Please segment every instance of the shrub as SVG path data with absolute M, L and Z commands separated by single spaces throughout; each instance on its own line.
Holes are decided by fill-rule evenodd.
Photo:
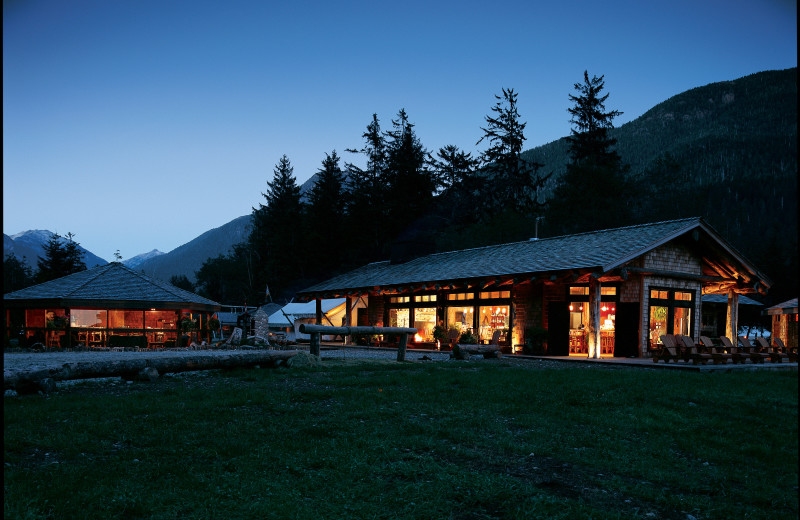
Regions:
M 540 327 L 534 327 L 525 329 L 525 343 L 523 347 L 523 353 L 531 355 L 543 355 L 546 353 L 545 344 L 548 334 L 548 330 Z
M 460 335 L 458 343 L 462 344 L 478 344 L 478 339 L 469 331 L 465 332 Z

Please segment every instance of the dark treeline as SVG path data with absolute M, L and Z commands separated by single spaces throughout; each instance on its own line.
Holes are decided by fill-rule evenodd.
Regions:
M 517 93 L 512 89 L 503 89 L 479 130 L 477 143 L 486 147 L 477 158 L 452 144 L 431 152 L 420 142 L 409 114 L 402 108 L 387 126 L 373 113 L 361 137 L 361 144 L 345 151 L 351 162 L 333 150 L 322 158 L 314 188 L 302 198 L 289 157 L 280 157 L 267 184 L 263 202 L 252 211 L 253 227 L 249 238 L 227 255 L 208 260 L 197 273 L 197 291 L 219 302 L 259 304 L 269 301 L 286 302 L 298 289 L 375 260 L 401 262 L 423 254 L 528 239 L 538 230 L 540 237 L 701 215 L 775 281 L 768 302 L 794 297 L 797 289 L 796 160 L 778 160 L 780 183 L 764 181 L 773 177 L 754 168 L 746 175 L 725 174 L 736 168 L 714 167 L 704 175 L 696 172 L 695 164 L 709 165 L 709 156 L 742 157 L 742 163 L 765 164 L 769 159 L 753 159 L 749 142 L 761 142 L 754 136 L 691 139 L 684 135 L 673 144 L 656 146 L 650 162 L 633 152 L 632 137 L 622 147 L 612 121 L 622 113 L 606 106 L 610 95 L 604 91 L 604 78 L 585 73 L 569 95 L 572 135 L 549 146 L 523 152 L 525 124 L 517 109 Z M 663 103 L 658 128 L 693 128 L 689 119 Z M 726 108 L 720 128 L 737 127 L 730 109 L 731 99 L 747 97 L 729 82 L 717 88 L 733 89 L 734 93 L 715 94 Z M 641 129 L 642 122 L 636 120 L 637 138 L 652 140 L 654 133 Z M 707 95 L 690 90 L 690 97 Z M 638 167 L 632 171 L 629 154 Z
M 74 240 L 75 235 L 70 232 L 63 238 L 55 232 L 43 246 L 45 256 L 37 258 L 37 267 L 35 271 L 24 262 L 12 254 L 5 255 L 3 264 L 4 293 L 15 291 L 35 284 L 42 283 L 87 269 L 84 259 L 84 252 L 79 248 L 79 243 Z

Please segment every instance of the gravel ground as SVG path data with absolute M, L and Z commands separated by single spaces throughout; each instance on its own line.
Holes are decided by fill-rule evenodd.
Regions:
M 252 350 L 192 350 L 185 351 L 111 352 L 10 352 L 4 353 L 4 370 L 20 370 L 59 367 L 66 363 L 90 361 L 107 361 L 142 358 L 174 357 L 183 355 L 200 356 L 216 356 L 252 352 Z M 376 359 L 395 360 L 397 356 L 396 350 L 352 348 L 338 348 L 328 349 L 322 348 L 321 353 L 322 360 L 329 359 L 349 360 L 360 359 Z M 417 351 L 409 349 L 406 354 L 406 361 L 450 361 L 450 352 Z M 525 360 L 511 358 L 507 356 L 502 359 L 539 367 L 550 366 L 554 367 L 561 366 L 563 362 L 544 360 Z M 484 361 L 480 356 L 473 356 L 473 360 Z

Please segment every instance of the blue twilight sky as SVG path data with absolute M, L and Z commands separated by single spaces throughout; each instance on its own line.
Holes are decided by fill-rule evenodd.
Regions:
M 433 152 L 450 143 L 477 154 L 483 121 L 504 86 L 519 92 L 519 111 L 526 124 L 527 149 L 550 142 L 569 134 L 568 96 L 585 71 L 606 77 L 607 108 L 624 111 L 616 126 L 638 117 L 653 106 L 687 89 L 758 72 L 797 66 L 796 0 L 679 0 L 435 1 L 338 1 L 3 0 L 3 230 L 7 235 L 34 228 L 74 234 L 80 244 L 109 261 L 118 249 L 124 259 L 156 248 L 166 253 L 203 233 L 248 213 L 259 203 L 282 153 L 290 157 L 299 185 L 310 177 L 332 149 L 349 161 L 357 159 L 344 148 L 361 148 L 364 129 L 375 112 L 386 130 L 400 108 L 405 108 L 424 146 Z

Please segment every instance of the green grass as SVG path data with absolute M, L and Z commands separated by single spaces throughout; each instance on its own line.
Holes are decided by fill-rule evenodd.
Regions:
M 705 374 L 647 370 L 594 368 L 530 369 L 509 362 L 371 363 L 327 361 L 319 368 L 213 372 L 132 384 L 86 384 L 62 389 L 47 398 L 35 395 L 4 399 L 4 518 L 220 518 L 463 518 L 666 518 L 671 519 L 798 518 L 797 372 Z

